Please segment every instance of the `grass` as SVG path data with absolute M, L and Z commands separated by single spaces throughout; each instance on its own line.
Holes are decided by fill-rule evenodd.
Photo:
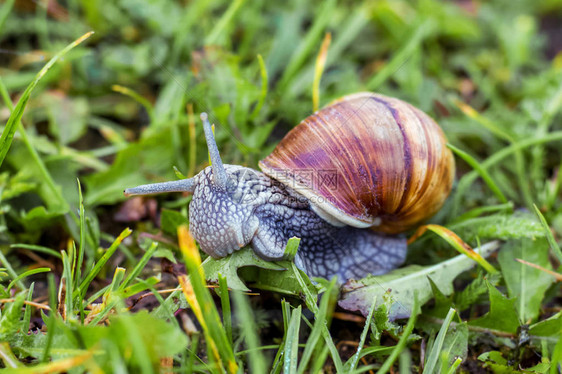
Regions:
M 8 372 L 255 373 L 472 372 L 559 373 L 562 356 L 561 270 L 562 185 L 562 55 L 550 24 L 560 24 L 562 5 L 559 1 L 363 1 L 288 2 L 200 0 L 195 2 L 70 0 L 48 3 L 7 1 L 0 4 L 0 123 L 3 127 L 0 142 L 0 367 Z M 398 273 L 366 280 L 362 291 L 339 290 L 332 281 L 313 283 L 290 262 L 241 268 L 241 261 L 257 261 L 247 252 L 219 264 L 203 258 L 187 231 L 189 198 L 175 195 L 126 200 L 122 194 L 124 187 L 194 175 L 209 163 L 198 115 L 205 110 L 216 125 L 216 136 L 224 162 L 255 167 L 293 125 L 335 98 L 367 89 L 406 100 L 433 116 L 444 129 L 457 161 L 456 183 L 448 202 L 426 227 L 442 236 L 425 234 L 410 244 L 406 267 Z M 400 276 L 428 284 L 404 300 L 380 287 L 400 282 Z M 363 316 L 338 307 L 339 298 L 359 297 L 361 291 Z M 471 250 L 501 247 L 487 261 Z M 484 266 L 474 267 L 471 259 L 456 258 L 452 246 Z M 299 240 L 293 240 L 286 252 L 294 257 Z M 397 312 L 404 304 L 410 309 L 407 317 Z M 245 283 L 252 292 L 240 292 Z

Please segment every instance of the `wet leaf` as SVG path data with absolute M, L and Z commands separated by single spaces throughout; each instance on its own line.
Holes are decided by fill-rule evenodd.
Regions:
M 516 261 L 516 259 L 521 259 L 546 268 L 551 270 L 551 267 L 548 256 L 549 248 L 548 242 L 544 239 L 530 240 L 532 239 L 524 239 L 517 241 L 510 241 L 503 246 L 498 255 L 498 258 L 507 287 L 509 296 L 516 299 L 515 306 L 518 312 L 520 321 L 525 324 L 538 317 L 542 300 L 546 291 L 555 280 L 552 276 L 538 269 L 533 268 L 522 263 Z
M 469 325 L 479 326 L 512 333 L 516 333 L 520 324 L 515 306 L 515 299 L 508 299 L 495 287 L 486 281 L 489 290 L 490 308 L 489 312 L 482 317 L 469 322 Z
M 413 296 L 416 291 L 421 305 L 432 298 L 433 294 L 428 278 L 430 278 L 444 295 L 450 295 L 453 291 L 452 281 L 461 273 L 473 267 L 475 262 L 464 255 L 459 255 L 451 259 L 435 265 L 426 267 L 414 265 L 398 269 L 381 276 L 371 276 L 344 286 L 342 299 L 338 302 L 342 308 L 353 311 L 359 311 L 365 316 L 368 312 L 368 307 L 375 296 L 379 300 L 384 300 L 385 295 L 391 296 L 393 303 L 389 312 L 390 319 L 409 317 L 413 303 Z M 483 257 L 487 257 L 499 247 L 499 242 L 490 242 L 475 250 Z

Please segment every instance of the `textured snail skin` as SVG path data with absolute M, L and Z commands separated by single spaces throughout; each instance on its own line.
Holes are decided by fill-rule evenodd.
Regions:
M 310 276 L 330 278 L 336 275 L 342 283 L 352 278 L 359 279 L 369 274 L 382 274 L 398 266 L 403 262 L 406 252 L 406 242 L 404 238 L 386 236 L 372 231 L 346 226 L 340 227 L 332 225 L 317 215 L 313 210 L 309 200 L 297 192 L 260 172 L 236 165 L 224 165 L 228 178 L 228 186 L 225 191 L 214 186 L 211 167 L 206 168 L 195 177 L 195 188 L 189 208 L 190 230 L 204 252 L 215 258 L 223 257 L 249 244 L 259 256 L 267 260 L 283 259 L 287 241 L 294 236 L 301 238 L 301 243 L 294 263 Z
M 390 233 L 401 232 L 430 217 L 441 208 L 452 187 L 455 167 L 452 153 L 446 146 L 446 140 L 441 129 L 429 116 L 406 102 L 374 93 L 358 93 L 337 100 L 304 120 L 284 137 L 272 153 L 260 162 L 260 168 L 266 174 L 292 186 L 297 186 L 299 191 L 313 202 L 317 211 L 347 225 L 358 227 L 371 227 L 375 230 Z M 303 170 L 322 171 L 336 175 L 336 189 L 330 184 L 300 178 Z

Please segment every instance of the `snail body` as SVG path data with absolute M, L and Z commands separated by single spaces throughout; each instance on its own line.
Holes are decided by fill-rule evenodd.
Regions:
M 194 193 L 189 208 L 190 230 L 204 252 L 216 258 L 223 257 L 249 244 L 260 257 L 270 260 L 282 259 L 287 241 L 294 236 L 302 239 L 294 262 L 310 276 L 337 277 L 340 282 L 361 278 L 369 274 L 382 274 L 400 265 L 406 256 L 406 240 L 398 234 L 433 215 L 443 204 L 450 191 L 454 175 L 454 161 L 442 131 L 432 119 L 420 110 L 400 100 L 372 93 L 358 93 L 341 98 L 308 117 L 286 135 L 272 153 L 259 163 L 262 172 L 236 165 L 223 165 L 206 115 L 202 116 L 212 164 L 191 179 L 140 186 L 125 191 L 127 195 L 179 191 L 188 191 Z

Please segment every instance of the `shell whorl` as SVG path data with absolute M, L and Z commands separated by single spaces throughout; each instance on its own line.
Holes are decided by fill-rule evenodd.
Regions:
M 307 197 L 318 210 L 346 224 L 357 227 L 371 227 L 389 233 L 400 232 L 433 215 L 443 204 L 451 189 L 455 168 L 452 153 L 446 146 L 446 139 L 440 127 L 426 114 L 406 102 L 374 93 L 359 93 L 344 97 L 330 104 L 304 120 L 287 134 L 271 154 L 259 163 L 264 173 L 286 184 Z

